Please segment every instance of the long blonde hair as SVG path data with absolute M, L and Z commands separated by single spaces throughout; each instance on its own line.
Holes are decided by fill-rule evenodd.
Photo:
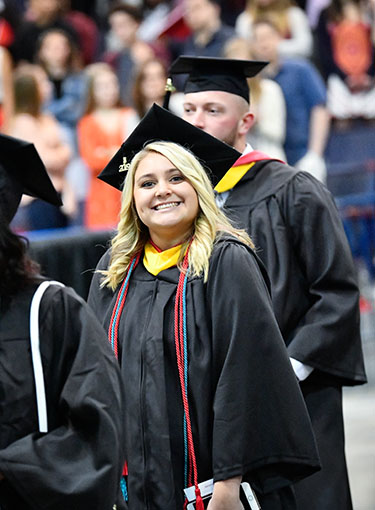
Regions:
M 224 214 L 217 207 L 212 186 L 205 170 L 196 158 L 190 151 L 175 143 L 158 141 L 149 144 L 134 157 L 130 165 L 125 182 L 122 197 L 122 202 L 117 235 L 113 239 L 111 245 L 111 256 L 108 270 L 100 272 L 105 276 L 102 285 L 114 290 L 124 278 L 130 262 L 134 256 L 142 250 L 149 238 L 148 228 L 141 222 L 136 211 L 133 198 L 134 186 L 134 177 L 139 164 L 151 152 L 159 153 L 168 159 L 183 175 L 190 182 L 197 194 L 199 206 L 199 212 L 195 220 L 192 234 L 193 238 L 189 252 L 189 270 L 193 276 L 203 275 L 206 282 L 208 276 L 209 262 L 213 247 L 218 234 L 227 233 L 236 237 L 254 249 L 252 241 L 245 231 L 235 229 Z M 185 249 L 182 249 L 178 266 L 181 271 L 181 264 Z M 186 245 L 191 241 L 187 239 Z

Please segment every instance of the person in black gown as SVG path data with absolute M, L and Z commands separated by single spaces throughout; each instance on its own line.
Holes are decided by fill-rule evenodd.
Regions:
M 214 178 L 220 177 L 239 155 L 236 151 L 159 107 L 154 105 L 101 174 L 101 179 L 124 191 L 118 231 L 110 248 L 100 261 L 92 281 L 88 301 L 105 329 L 121 366 L 125 392 L 125 446 L 127 469 L 122 483 L 129 510 L 184 509 L 184 488 L 214 479 L 213 495 L 208 510 L 240 510 L 239 485 L 241 481 L 250 482 L 261 503 L 273 495 L 274 509 L 282 509 L 277 493 L 290 483 L 314 473 L 320 467 L 306 409 L 273 313 L 266 275 L 247 234 L 234 228 L 216 206 L 213 188 L 198 158 Z M 196 508 L 203 509 L 198 492 Z
M 106 340 L 105 333 L 87 304 L 71 289 L 41 277 L 38 266 L 27 256 L 27 243 L 10 229 L 9 224 L 16 211 L 23 192 L 57 205 L 62 204 L 33 145 L 14 138 L 0 135 L 0 420 L 0 510 L 68 510 L 113 510 L 119 495 L 119 482 L 123 467 L 122 410 L 122 392 L 121 379 L 116 360 Z M 39 309 L 33 313 L 37 297 L 44 288 Z
M 171 66 L 170 73 L 188 73 L 185 89 L 183 119 L 235 147 L 242 155 L 216 186 L 217 203 L 236 224 L 247 231 L 254 241 L 258 254 L 265 266 L 270 277 L 273 308 L 295 372 L 301 386 L 310 415 L 322 463 L 322 470 L 294 485 L 297 509 L 302 510 L 352 510 L 352 505 L 346 463 L 342 400 L 342 386 L 355 386 L 366 382 L 360 334 L 359 311 L 359 293 L 352 256 L 334 199 L 326 187 L 309 174 L 298 170 L 253 149 L 246 142 L 246 136 L 255 121 L 249 105 L 250 95 L 247 78 L 256 74 L 265 66 L 266 62 L 199 58 L 182 56 Z

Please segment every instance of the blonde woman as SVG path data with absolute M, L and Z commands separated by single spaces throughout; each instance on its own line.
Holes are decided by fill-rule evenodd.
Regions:
M 125 447 L 127 459 L 122 486 L 129 510 L 143 508 L 173 510 L 184 508 L 184 488 L 193 487 L 187 494 L 189 502 L 196 497 L 195 505 L 186 508 L 203 509 L 202 493 L 197 484 L 213 479 L 213 495 L 206 508 L 210 510 L 243 510 L 239 488 L 241 481 L 250 482 L 263 504 L 263 492 L 271 492 L 315 471 L 318 463 L 307 416 L 272 310 L 269 294 L 252 243 L 246 234 L 233 228 L 216 205 L 210 181 L 198 158 L 216 174 L 224 172 L 223 158 L 228 150 L 227 161 L 236 159 L 236 151 L 158 107 L 156 123 L 148 114 L 103 173 L 101 177 L 116 186 L 120 186 L 119 161 L 128 169 L 122 195 L 121 219 L 110 249 L 100 261 L 90 289 L 89 301 L 95 313 L 108 332 L 108 338 L 121 366 L 125 391 Z M 176 143 L 161 141 L 144 144 L 157 128 L 163 138 L 181 142 L 188 139 L 195 155 Z M 135 148 L 140 151 L 131 159 Z M 197 137 L 193 142 L 191 132 Z

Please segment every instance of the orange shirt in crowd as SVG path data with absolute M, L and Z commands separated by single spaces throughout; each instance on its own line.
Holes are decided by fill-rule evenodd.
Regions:
M 91 181 L 86 202 L 85 219 L 85 225 L 90 228 L 112 228 L 118 224 L 120 208 L 121 193 L 117 190 L 97 178 L 99 174 L 107 164 L 136 124 L 137 119 L 134 110 L 130 108 L 119 108 L 115 122 L 110 122 L 106 126 L 101 122 L 95 112 L 85 115 L 78 124 L 78 139 L 81 156 L 91 171 Z

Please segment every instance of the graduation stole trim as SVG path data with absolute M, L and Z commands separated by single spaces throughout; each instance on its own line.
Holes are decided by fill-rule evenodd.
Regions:
M 177 245 L 169 249 L 162 251 L 153 243 L 150 241 L 146 243 L 144 251 L 143 263 L 148 272 L 155 276 L 164 270 L 177 265 L 180 255 L 182 244 Z
M 215 187 L 214 189 L 219 193 L 222 193 L 231 189 L 236 185 L 249 170 L 253 167 L 255 163 L 254 163 L 240 165 L 231 167 Z
M 252 151 L 243 155 L 242 155 L 226 173 L 216 186 L 214 188 L 218 193 L 222 193 L 228 191 L 236 186 L 236 185 L 242 178 L 258 161 L 274 159 L 270 157 L 264 153 L 259 151 Z M 281 160 L 277 160 L 281 162 Z

